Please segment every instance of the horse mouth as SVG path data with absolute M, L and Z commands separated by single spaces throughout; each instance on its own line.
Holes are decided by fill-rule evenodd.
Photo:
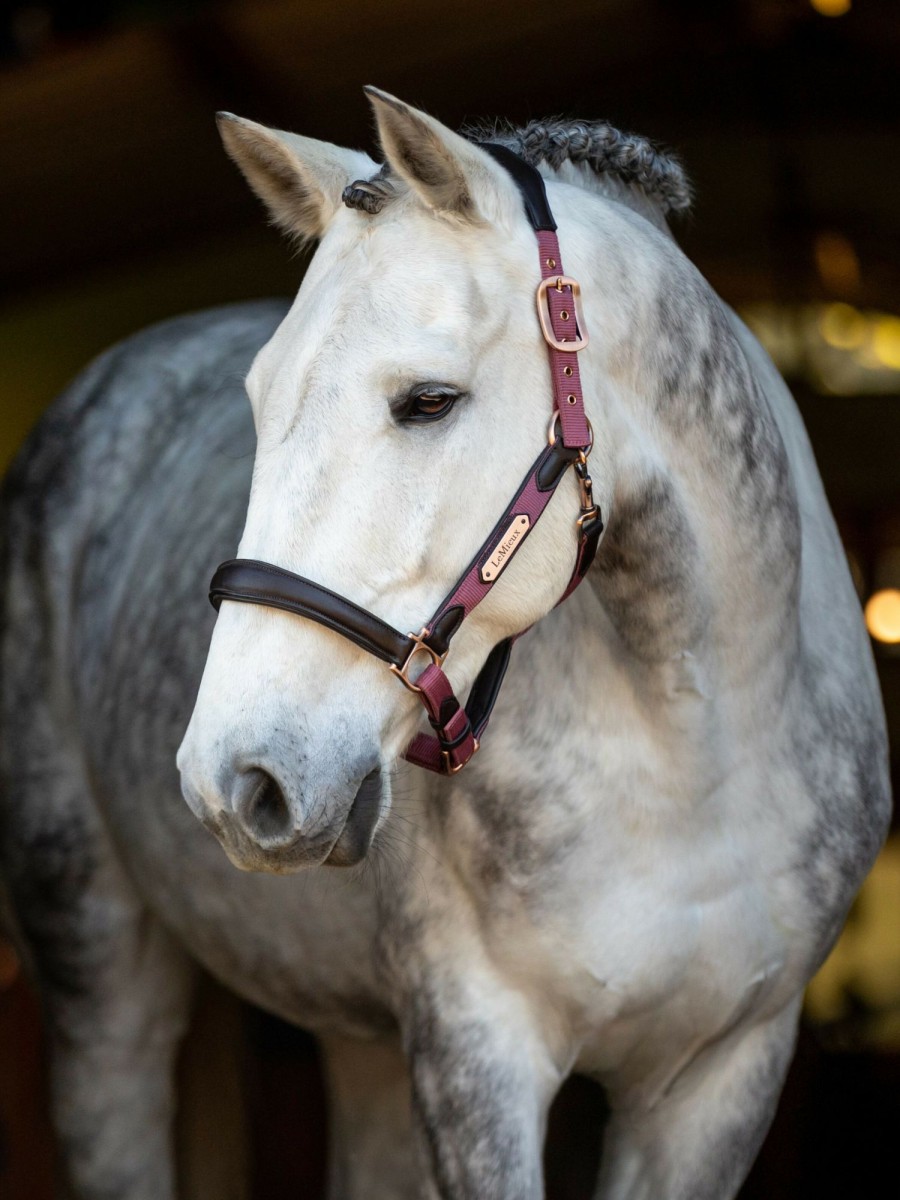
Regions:
M 364 778 L 357 792 L 344 825 L 325 860 L 326 865 L 341 867 L 353 866 L 360 862 L 368 853 L 383 806 L 383 784 L 381 768 L 377 767 Z

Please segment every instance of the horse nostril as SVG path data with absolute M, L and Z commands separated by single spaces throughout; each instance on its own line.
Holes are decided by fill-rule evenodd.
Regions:
M 254 769 L 246 773 L 242 789 L 244 798 L 239 805 L 239 816 L 248 833 L 261 841 L 278 839 L 283 840 L 285 835 L 294 835 L 293 818 L 281 787 L 273 777 L 261 769 Z

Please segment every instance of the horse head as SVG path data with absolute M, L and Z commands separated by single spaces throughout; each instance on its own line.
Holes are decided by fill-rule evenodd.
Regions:
M 535 313 L 536 242 L 513 177 L 482 147 L 384 93 L 369 89 L 385 161 L 222 114 L 219 127 L 227 150 L 282 230 L 319 245 L 287 317 L 256 358 L 246 382 L 258 440 L 241 555 L 308 577 L 402 630 L 416 631 L 473 557 L 546 440 L 552 393 L 547 351 Z M 361 860 L 389 809 L 392 770 L 422 722 L 420 706 L 380 661 L 329 629 L 266 607 L 223 602 L 194 711 L 178 757 L 186 800 L 239 867 L 283 871 L 323 862 L 347 865 Z M 456 691 L 464 696 L 494 647 L 543 618 L 556 605 L 572 573 L 580 488 L 568 472 L 541 522 L 455 639 L 446 670 Z M 597 251 L 597 198 L 561 172 L 548 171 L 551 202 L 560 222 L 568 272 L 587 278 Z M 615 481 L 608 432 L 610 387 L 599 406 L 604 354 L 596 342 L 583 355 L 585 403 L 596 433 L 596 499 L 607 508 Z M 622 323 L 611 300 L 598 302 L 588 319 Z M 610 237 L 621 262 L 633 227 L 622 223 Z

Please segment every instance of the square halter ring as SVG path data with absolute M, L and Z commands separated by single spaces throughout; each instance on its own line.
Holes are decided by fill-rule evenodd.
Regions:
M 568 276 L 558 275 L 542 279 L 537 288 L 536 297 L 537 309 L 541 330 L 545 340 L 551 348 L 565 352 L 576 352 L 585 348 L 589 340 L 585 325 L 581 299 L 581 290 L 578 281 Z M 551 288 L 561 293 L 566 288 L 571 289 L 571 301 L 574 312 L 578 335 L 568 340 L 557 339 L 553 328 L 548 293 Z
M 425 639 L 430 635 L 430 631 L 426 625 L 416 634 L 409 633 L 408 637 L 412 643 L 409 653 L 401 666 L 389 663 L 389 670 L 396 675 L 407 689 L 414 693 L 421 693 L 422 689 L 410 678 L 409 673 L 414 657 L 421 652 L 429 656 L 434 665 L 441 667 L 446 657 L 446 653 L 440 654 L 431 647 Z

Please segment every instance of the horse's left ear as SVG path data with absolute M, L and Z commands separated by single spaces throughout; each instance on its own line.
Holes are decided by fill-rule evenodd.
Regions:
M 364 89 L 373 106 L 380 141 L 387 163 L 418 195 L 430 209 L 466 220 L 498 216 L 500 211 L 515 212 L 520 203 L 517 191 L 508 174 L 486 153 L 428 115 L 405 104 L 391 95 L 368 85 Z
M 218 126 L 226 151 L 242 172 L 253 190 L 267 206 L 275 224 L 289 234 L 306 239 L 321 237 L 331 218 L 340 206 L 342 191 L 352 179 L 369 175 L 377 168 L 365 154 L 283 131 L 272 129 L 224 111 L 216 115 Z

